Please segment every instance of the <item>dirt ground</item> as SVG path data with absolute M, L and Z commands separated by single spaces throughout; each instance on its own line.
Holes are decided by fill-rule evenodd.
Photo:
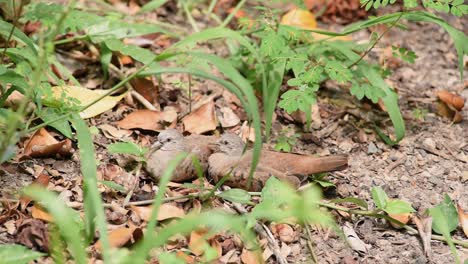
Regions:
M 398 91 L 400 106 L 406 121 L 406 136 L 398 146 L 392 147 L 384 144 L 373 131 L 370 123 L 361 121 L 371 117 L 376 110 L 364 110 L 364 106 L 344 90 L 327 83 L 319 93 L 319 105 L 323 122 L 320 128 L 310 133 L 319 139 L 313 142 L 299 140 L 294 148 L 294 152 L 319 154 L 344 153 L 351 155 L 348 170 L 330 174 L 327 178 L 337 187 L 325 189 L 326 198 L 357 197 L 366 200 L 371 206 L 370 189 L 374 186 L 381 186 L 390 197 L 406 200 L 420 213 L 442 201 L 443 195 L 447 194 L 464 208 L 468 209 L 468 195 L 464 195 L 468 186 L 468 106 L 463 109 L 463 122 L 456 124 L 435 114 L 436 91 L 442 89 L 456 92 L 468 99 L 468 90 L 465 85 L 468 71 L 464 71 L 465 81 L 460 82 L 456 51 L 448 34 L 441 28 L 433 24 L 419 23 L 409 25 L 408 31 L 394 30 L 377 46 L 381 49 L 391 44 L 411 48 L 419 56 L 414 65 L 404 63 L 395 69 L 390 80 Z M 351 220 L 335 214 L 339 227 L 349 222 L 363 242 L 370 246 L 367 252 L 359 254 L 351 249 L 343 238 L 332 231 L 316 229 L 312 231 L 314 249 L 320 263 L 429 263 L 429 259 L 425 256 L 420 238 L 403 231 L 394 229 L 383 221 L 365 217 L 355 217 Z M 8 164 L 0 172 L 0 182 L 3 197 L 7 197 L 33 180 L 32 174 L 40 167 L 55 177 L 54 188 L 69 202 L 81 202 L 79 161 L 75 154 L 71 160 L 37 159 Z M 305 231 L 295 243 L 278 245 L 285 251 L 289 263 L 307 263 L 310 256 L 306 244 Z M 432 241 L 433 263 L 454 263 L 448 246 L 442 242 Z M 105 145 L 112 142 L 100 134 L 95 137 L 98 158 L 103 165 L 109 161 L 121 164 L 125 161 L 115 160 L 106 153 Z M 114 112 L 89 121 L 96 126 L 115 121 L 125 111 L 120 108 Z M 300 126 L 286 122 L 283 118 L 279 118 L 274 127 L 275 136 L 285 125 L 299 132 L 303 130 Z M 0 243 L 12 243 L 15 237 L 8 233 L 7 227 L 0 227 Z M 451 19 L 452 25 L 467 32 L 468 19 Z M 150 199 L 152 194 L 136 191 L 132 200 Z M 361 32 L 352 37 L 357 40 L 367 40 L 370 32 Z M 468 250 L 457 247 L 462 260 L 468 258 Z M 425 112 L 423 120 L 414 117 L 415 108 Z M 454 238 L 465 240 L 463 233 L 459 230 L 452 234 Z M 153 184 L 142 176 L 140 187 Z M 379 48 L 370 56 L 376 60 L 380 53 Z M 148 141 L 153 141 L 156 134 L 147 133 Z M 391 121 L 385 120 L 385 124 L 391 129 Z M 348 101 L 347 108 L 338 103 Z M 277 263 L 272 256 L 267 262 Z M 332 113 L 341 112 L 339 119 Z M 201 90 L 208 89 L 204 85 Z

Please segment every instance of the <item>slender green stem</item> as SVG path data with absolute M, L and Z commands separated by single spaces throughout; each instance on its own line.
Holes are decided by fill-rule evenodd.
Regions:
M 405 13 L 406 12 L 401 12 L 396 20 L 379 36 L 373 43 L 370 48 L 365 51 L 360 57 L 360 58 L 350 65 L 348 67 L 349 69 L 356 65 L 364 59 L 373 49 L 376 45 L 383 37 L 385 35 L 395 26 Z
M 87 35 L 79 35 L 68 38 L 63 39 L 55 41 L 54 44 L 55 45 L 59 45 L 73 42 L 81 40 L 85 40 L 89 39 L 89 35 L 85 34 Z
M 206 14 L 210 16 L 212 14 L 215 7 L 218 1 L 219 0 L 211 0 L 210 3 L 210 4 L 206 12 Z
M 192 27 L 195 32 L 199 32 L 200 30 L 193 17 L 190 11 L 186 0 L 183 0 L 182 3 L 183 9 L 186 14 L 188 20 Z
M 220 26 L 221 27 L 226 27 L 231 21 L 233 19 L 235 15 L 241 8 L 246 2 L 246 0 L 241 0 L 231 12 L 226 18 Z

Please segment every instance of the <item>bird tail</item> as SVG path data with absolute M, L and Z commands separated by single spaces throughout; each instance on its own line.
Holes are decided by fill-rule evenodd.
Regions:
M 347 169 L 348 165 L 348 155 L 332 155 L 334 156 L 316 157 L 309 157 L 302 160 L 304 166 L 298 166 L 304 168 L 308 168 L 306 172 L 301 173 L 310 174 L 335 171 Z

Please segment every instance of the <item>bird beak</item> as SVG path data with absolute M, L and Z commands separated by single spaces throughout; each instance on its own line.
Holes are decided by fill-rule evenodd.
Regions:
M 158 150 L 162 147 L 162 143 L 161 143 L 158 141 L 156 141 L 151 147 L 151 148 L 153 151 Z

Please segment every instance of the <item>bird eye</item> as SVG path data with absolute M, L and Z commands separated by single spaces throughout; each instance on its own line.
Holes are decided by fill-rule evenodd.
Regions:
M 226 140 L 222 142 L 222 144 L 227 145 L 228 144 L 228 140 L 227 142 Z
M 169 142 L 173 139 L 169 138 L 168 137 L 167 142 Z

